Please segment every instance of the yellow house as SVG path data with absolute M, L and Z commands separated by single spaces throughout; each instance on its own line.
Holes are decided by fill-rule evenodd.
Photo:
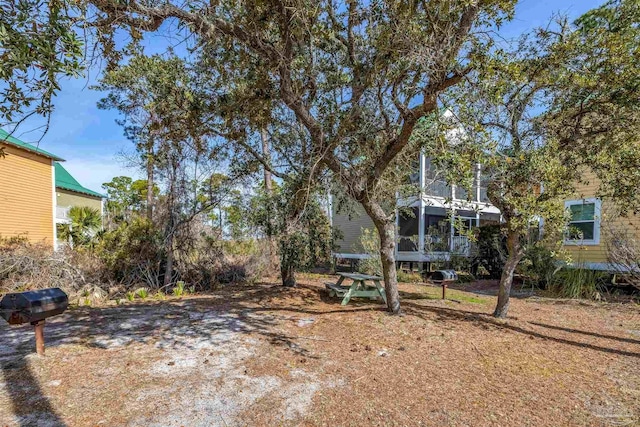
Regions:
M 0 128 L 0 149 L 4 154 L 0 159 L 0 182 L 1 186 L 0 197 L 0 237 L 12 237 L 23 235 L 33 242 L 41 242 L 54 246 L 56 241 L 55 218 L 56 199 L 54 182 L 55 180 L 54 163 L 63 159 L 37 147 L 23 142 L 11 136 L 5 131 Z
M 0 152 L 5 155 L 0 155 L 0 237 L 24 236 L 31 242 L 38 242 L 57 247 L 56 224 L 68 222 L 67 213 L 71 206 L 87 206 L 97 209 L 102 213 L 102 201 L 104 196 L 80 185 L 60 164 L 63 159 L 36 146 L 23 142 L 0 129 Z
M 640 216 L 636 215 L 625 217 L 618 216 L 615 201 L 611 200 L 603 200 L 597 197 L 600 181 L 593 172 L 589 172 L 584 175 L 584 183 L 579 183 L 572 198 L 563 202 L 570 215 L 570 230 L 564 241 L 564 249 L 571 258 L 572 264 L 578 267 L 596 270 L 605 270 L 609 271 L 618 270 L 609 258 L 607 248 L 607 230 L 624 229 L 635 238 L 640 238 Z

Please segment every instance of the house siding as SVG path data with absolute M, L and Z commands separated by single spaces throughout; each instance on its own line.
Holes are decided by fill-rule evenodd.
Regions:
M 51 159 L 7 145 L 0 144 L 4 148 L 5 157 L 0 159 L 0 182 L 2 186 L 0 193 L 0 236 L 9 237 L 25 234 L 31 242 L 44 242 L 53 245 L 54 241 L 54 223 L 53 214 L 54 210 L 52 194 L 53 188 L 53 171 Z
M 70 191 L 59 188 L 56 188 L 56 198 L 58 207 L 71 207 L 75 206 L 80 207 L 88 207 L 96 209 L 101 213 L 101 207 L 102 203 L 100 198 L 93 197 Z
M 615 203 L 611 200 L 603 199 L 601 207 L 601 225 L 600 242 L 596 245 L 564 245 L 564 249 L 571 259 L 571 262 L 575 264 L 594 263 L 607 263 L 608 261 L 606 246 L 606 235 L 604 232 L 604 227 L 626 227 L 635 237 L 640 237 L 640 215 L 631 215 L 627 217 L 620 217 L 615 215 L 616 209 Z M 575 193 L 571 200 L 577 200 L 596 197 L 600 185 L 600 181 L 593 172 L 586 172 L 584 175 L 584 182 L 577 185 Z
M 342 239 L 336 240 L 336 253 L 359 254 L 365 253 L 361 242 L 362 230 L 367 228 L 371 229 L 375 228 L 373 222 L 360 206 L 355 206 L 349 214 L 337 211 L 335 204 L 332 208 L 332 226 L 342 233 Z

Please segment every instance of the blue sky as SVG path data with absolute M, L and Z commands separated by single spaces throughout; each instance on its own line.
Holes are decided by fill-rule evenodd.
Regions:
M 132 144 L 123 136 L 122 128 L 114 122 L 118 115 L 113 111 L 98 110 L 96 103 L 104 95 L 88 88 L 93 84 L 99 71 L 97 67 L 90 71 L 88 76 L 78 79 L 62 81 L 62 89 L 55 101 L 56 109 L 51 118 L 50 129 L 40 142 L 40 147 L 66 159 L 65 166 L 81 184 L 95 191 L 101 191 L 101 184 L 110 181 L 114 176 L 125 175 L 139 177 L 139 172 L 134 168 L 128 167 L 121 154 L 133 152 Z M 604 3 L 604 0 L 521 0 L 517 6 L 515 19 L 503 27 L 499 33 L 507 39 L 516 37 L 523 32 L 536 27 L 546 25 L 553 13 L 563 13 L 573 19 L 585 12 Z M 33 124 L 26 123 L 13 135 L 27 142 L 37 141 L 41 136 L 41 131 L 26 132 L 37 127 Z M 168 40 L 160 35 L 149 39 L 149 43 L 152 51 L 162 51 L 168 44 Z

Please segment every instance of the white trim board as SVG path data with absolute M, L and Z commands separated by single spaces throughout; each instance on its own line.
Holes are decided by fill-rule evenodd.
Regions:
M 559 264 L 567 268 L 576 269 L 584 269 L 601 271 L 605 271 L 615 273 L 621 273 L 633 271 L 633 270 L 621 264 L 604 262 L 591 262 L 569 263 L 564 262 L 560 261 Z M 640 268 L 636 270 L 636 271 L 640 271 Z
M 52 198 L 53 232 L 53 245 L 54 251 L 58 249 L 57 232 L 57 195 L 55 181 L 55 162 L 52 158 L 51 162 L 52 180 Z

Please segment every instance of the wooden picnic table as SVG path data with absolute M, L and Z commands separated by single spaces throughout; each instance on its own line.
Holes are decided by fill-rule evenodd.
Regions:
M 357 273 L 337 273 L 340 277 L 337 283 L 324 283 L 331 296 L 337 296 L 343 298 L 341 305 L 346 305 L 352 297 L 367 297 L 373 299 L 380 297 L 386 305 L 386 296 L 384 287 L 381 283 L 383 279 L 381 277 Z M 346 278 L 353 281 L 349 287 L 342 284 Z M 370 282 L 374 285 L 369 285 L 365 282 Z

